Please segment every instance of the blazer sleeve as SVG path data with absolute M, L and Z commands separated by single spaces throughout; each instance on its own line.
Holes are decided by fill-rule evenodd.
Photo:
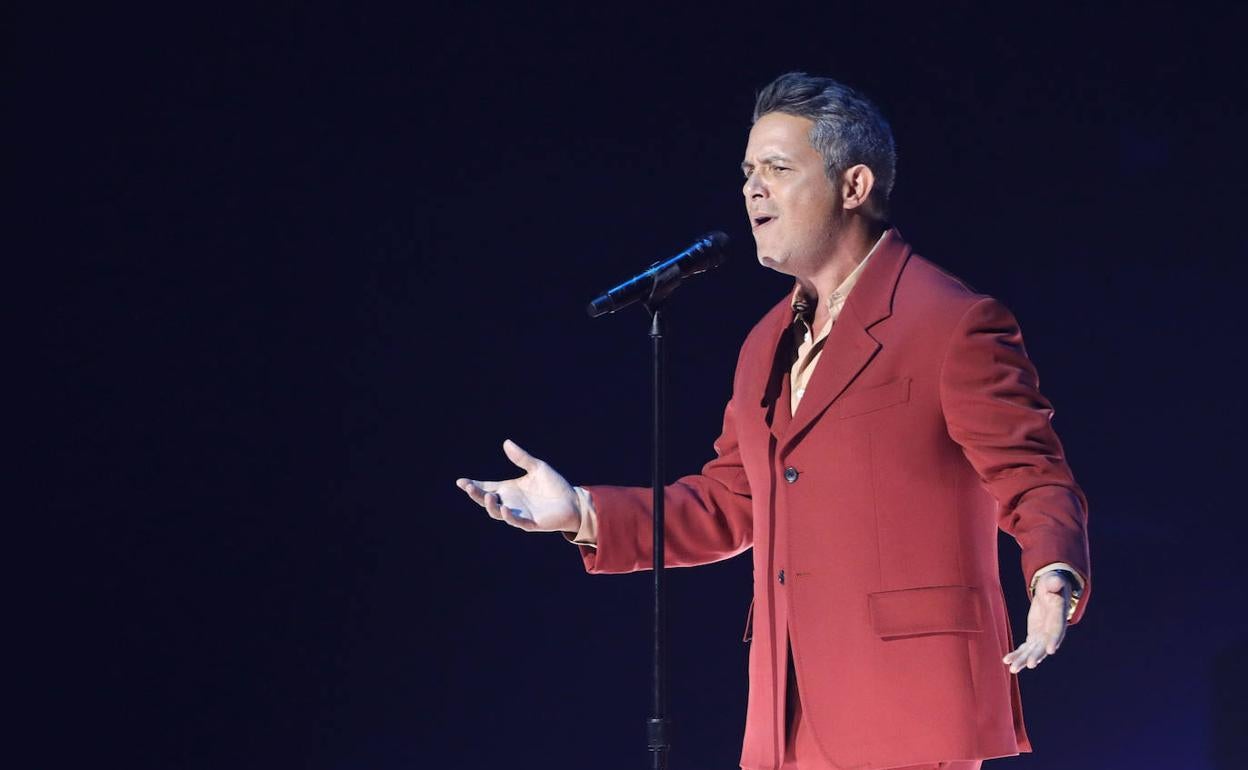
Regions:
M 1037 373 L 1026 353 L 1018 323 L 1006 307 L 989 296 L 974 303 L 957 322 L 940 369 L 940 397 L 948 434 L 959 444 L 981 480 L 998 504 L 999 527 L 1015 538 L 1021 549 L 1024 580 L 1028 584 L 1038 568 L 1058 561 L 1073 566 L 1085 580 L 1084 591 L 1070 622 L 1078 622 L 1086 609 L 1092 586 L 1087 531 L 1087 502 L 1066 461 L 1061 444 L 1051 424 L 1054 409 L 1039 391 Z
M 687 475 L 665 487 L 665 567 L 691 566 L 719 561 L 741 553 L 752 545 L 752 505 L 749 487 L 741 460 L 735 426 L 735 401 L 730 400 L 725 410 L 721 434 L 714 443 L 715 457 L 704 466 L 699 474 Z M 597 516 L 597 547 L 578 545 L 588 573 L 623 573 L 651 569 L 653 560 L 652 489 L 648 487 L 630 487 L 595 485 L 583 487 L 590 493 Z

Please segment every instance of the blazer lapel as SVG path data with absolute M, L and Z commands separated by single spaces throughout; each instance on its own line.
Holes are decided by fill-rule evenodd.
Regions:
M 845 390 L 874 357 L 881 345 L 867 330 L 891 314 L 893 296 L 901 273 L 911 253 L 911 249 L 894 228 L 885 233 L 882 241 L 851 292 L 840 315 L 828 335 L 818 363 L 796 412 L 777 435 L 782 452 L 807 429 Z M 790 409 L 787 402 L 777 406 L 777 412 Z
M 778 357 L 782 355 L 788 343 L 785 338 L 791 327 L 791 293 L 773 307 L 763 319 L 757 340 L 746 343 L 758 346 L 746 353 L 747 366 L 744 373 L 743 392 L 761 412 L 762 420 L 775 433 L 777 421 L 787 424 L 790 414 L 787 397 L 787 384 L 777 373 L 783 366 Z

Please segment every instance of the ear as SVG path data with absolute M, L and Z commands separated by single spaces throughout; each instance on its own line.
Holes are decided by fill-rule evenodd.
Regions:
M 849 210 L 860 208 L 868 204 L 874 185 L 874 175 L 870 168 L 864 164 L 858 164 L 846 169 L 842 176 L 842 201 L 844 209 Z

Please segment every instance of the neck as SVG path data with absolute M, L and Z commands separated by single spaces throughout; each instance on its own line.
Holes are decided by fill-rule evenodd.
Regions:
M 848 222 L 837 241 L 832 245 L 827 257 L 811 275 L 796 277 L 804 293 L 817 299 L 816 309 L 816 320 L 826 315 L 828 298 L 866 257 L 887 228 L 887 223 L 856 218 Z

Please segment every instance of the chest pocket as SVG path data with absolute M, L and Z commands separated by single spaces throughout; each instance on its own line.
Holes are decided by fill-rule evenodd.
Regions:
M 909 398 L 911 378 L 906 377 L 878 386 L 848 393 L 836 403 L 836 416 L 841 419 L 869 413 L 907 402 Z

